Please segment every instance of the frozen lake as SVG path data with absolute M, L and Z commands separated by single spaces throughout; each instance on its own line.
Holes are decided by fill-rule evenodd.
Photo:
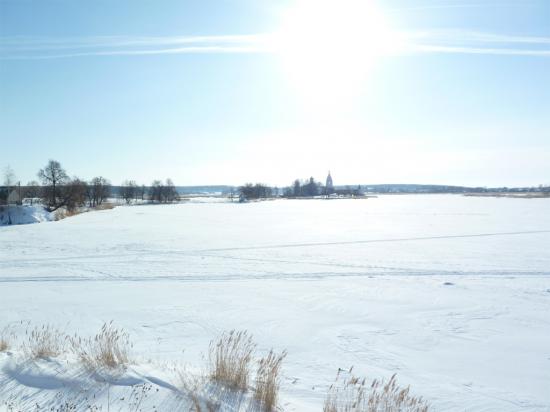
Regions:
M 466 197 L 449 195 L 396 195 L 364 200 L 284 200 L 245 204 L 217 203 L 196 203 L 161 206 L 120 207 L 114 210 L 85 214 L 58 222 L 1 228 L 2 256 L 0 263 L 0 279 L 14 278 L 19 281 L 44 278 L 48 280 L 101 279 L 164 279 L 168 277 L 201 279 L 254 278 L 318 278 L 326 276 L 393 274 L 446 275 L 469 274 L 496 275 L 550 275 L 550 199 L 514 199 Z
M 479 198 L 450 195 L 388 195 L 373 199 L 353 200 L 283 200 L 254 203 L 194 203 L 160 206 L 134 206 L 83 214 L 57 222 L 0 228 L 0 311 L 2 324 L 30 320 L 35 324 L 54 323 L 70 331 L 93 332 L 105 321 L 113 320 L 131 333 L 136 352 L 159 364 L 177 359 L 200 367 L 209 342 L 226 329 L 249 329 L 262 348 L 288 349 L 281 400 L 285 410 L 307 411 L 320 410 L 327 388 L 340 366 L 374 378 L 387 377 L 396 372 L 401 383 L 411 385 L 413 392 L 428 399 L 435 410 L 550 411 L 550 199 Z M 0 372 L 0 383 L 14 385 L 11 375 Z

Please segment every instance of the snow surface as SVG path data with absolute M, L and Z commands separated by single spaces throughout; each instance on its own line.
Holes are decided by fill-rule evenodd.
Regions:
M 11 205 L 9 206 L 0 206 L 0 226 L 9 225 L 10 219 L 12 225 L 38 223 L 53 220 L 54 214 L 47 211 L 40 205 L 23 205 L 21 206 Z
M 452 195 L 387 195 L 371 200 L 286 200 L 250 203 L 189 203 L 176 205 L 120 207 L 41 224 L 0 228 L 0 326 L 28 321 L 36 325 L 48 323 L 82 335 L 94 335 L 104 322 L 113 320 L 131 333 L 136 361 L 115 387 L 117 397 L 132 388 L 129 383 L 151 383 L 159 388 L 157 406 L 166 411 L 174 409 L 175 364 L 204 368 L 209 342 L 227 329 L 248 329 L 259 344 L 258 353 L 287 349 L 281 404 L 288 411 L 319 411 L 338 368 L 354 367 L 354 372 L 372 378 L 398 376 L 398 381 L 429 400 L 435 411 L 550 411 L 550 199 L 475 198 Z M 47 399 L 62 390 L 74 395 L 97 380 L 83 375 L 76 365 L 61 360 L 26 362 L 16 352 L 0 353 L 0 401 L 15 393 L 30 402 Z M 104 402 L 105 390 L 95 395 Z

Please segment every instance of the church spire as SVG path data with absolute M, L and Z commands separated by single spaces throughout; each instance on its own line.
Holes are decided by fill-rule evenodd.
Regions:
M 326 179 L 326 183 L 325 187 L 326 195 L 330 195 L 330 194 L 334 193 L 333 180 L 330 171 L 329 171 Z

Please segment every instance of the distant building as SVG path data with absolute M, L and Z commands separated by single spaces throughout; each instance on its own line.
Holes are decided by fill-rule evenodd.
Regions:
M 334 191 L 333 180 L 329 170 L 328 175 L 326 179 L 325 192 L 325 193 L 327 196 L 333 193 L 334 193 Z

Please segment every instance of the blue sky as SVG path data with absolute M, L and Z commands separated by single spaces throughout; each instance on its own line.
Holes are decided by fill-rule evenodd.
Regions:
M 117 184 L 128 178 L 147 184 L 153 179 L 170 177 L 178 184 L 240 184 L 250 180 L 285 186 L 297 177 L 323 179 L 330 168 L 337 184 L 370 183 L 426 183 L 480 185 L 533 185 L 550 183 L 550 2 L 543 0 L 492 1 L 366 0 L 319 1 L 305 0 L 271 2 L 256 0 L 183 1 L 121 0 L 76 1 L 72 0 L 0 0 L 0 168 L 9 164 L 23 183 L 35 178 L 37 170 L 51 158 L 61 161 L 69 173 L 86 179 L 102 174 Z

